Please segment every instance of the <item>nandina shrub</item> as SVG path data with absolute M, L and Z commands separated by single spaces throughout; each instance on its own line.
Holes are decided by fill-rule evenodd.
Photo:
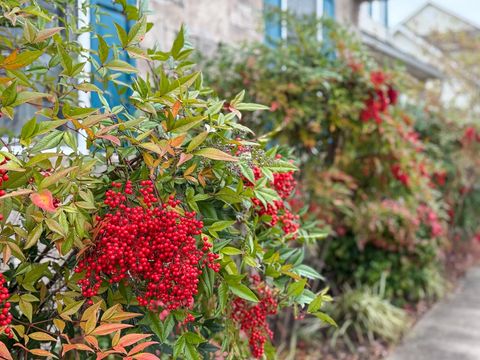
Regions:
M 111 45 L 88 26 L 80 26 L 72 15 L 76 2 L 64 0 L 53 3 L 55 15 L 31 2 L 0 1 L 0 23 L 7 29 L 0 37 L 3 52 L 0 58 L 2 117 L 15 118 L 25 104 L 36 109 L 19 133 L 4 139 L 0 155 L 1 252 L 3 261 L 0 296 L 0 356 L 6 358 L 54 357 L 61 358 L 144 358 L 210 358 L 227 354 L 230 358 L 275 357 L 275 351 L 270 344 L 269 317 L 288 308 L 329 320 L 320 308 L 329 296 L 309 289 L 308 280 L 322 278 L 318 272 L 302 263 L 306 246 L 311 245 L 320 232 L 311 224 L 304 224 L 294 212 L 291 202 L 296 193 L 297 161 L 284 148 L 264 148 L 250 129 L 238 123 L 242 111 L 261 111 L 266 107 L 243 101 L 244 93 L 240 92 L 228 102 L 211 97 L 200 72 L 194 70 L 183 28 L 168 52 L 143 48 L 141 42 L 151 25 L 137 8 L 120 1 L 124 14 L 134 23 L 127 32 L 119 26 L 113 35 L 121 45 Z M 99 50 L 84 50 L 77 37 L 84 33 L 98 38 Z M 113 88 L 123 95 L 124 104 L 112 107 L 105 95 Z M 101 107 L 83 103 L 86 94 L 98 96 Z M 260 315 L 255 326 L 245 324 L 247 312 Z M 123 60 L 128 55 L 143 65 L 135 67 Z M 133 76 L 132 85 L 118 79 Z
M 248 115 L 242 118 L 243 123 L 256 129 L 268 129 L 277 144 L 289 145 L 299 159 L 301 173 L 299 181 L 300 187 L 313 200 L 305 217 L 322 222 L 334 230 L 325 242 L 319 244 L 318 252 L 307 260 L 326 273 L 335 295 L 347 286 L 373 286 L 386 276 L 384 293 L 388 301 L 398 304 L 425 299 L 434 299 L 439 293 L 437 285 L 432 291 L 429 282 L 431 278 L 441 279 L 442 250 L 447 233 L 447 207 L 437 182 L 443 166 L 432 159 L 421 136 L 414 127 L 415 119 L 400 100 L 402 91 L 401 75 L 378 65 L 346 30 L 312 19 L 298 19 L 285 13 L 284 18 L 292 36 L 286 41 L 274 44 L 249 44 L 241 50 L 224 48 L 206 63 L 212 67 L 208 74 L 216 90 L 222 96 L 248 87 L 248 101 L 270 104 L 270 111 Z M 323 42 L 318 39 L 319 26 L 328 26 L 328 41 Z M 230 77 L 222 76 L 228 69 L 235 69 Z

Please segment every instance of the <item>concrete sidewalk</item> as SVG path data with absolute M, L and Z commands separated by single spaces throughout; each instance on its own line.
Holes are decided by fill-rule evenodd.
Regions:
M 465 278 L 453 294 L 434 306 L 413 328 L 403 341 L 386 360 L 480 360 L 480 267 L 475 267 L 468 271 Z

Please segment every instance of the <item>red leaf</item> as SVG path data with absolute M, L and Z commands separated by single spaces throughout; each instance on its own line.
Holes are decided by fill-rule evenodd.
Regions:
M 63 356 L 69 351 L 74 350 L 87 351 L 94 352 L 94 350 L 84 344 L 65 344 L 63 345 L 62 356 Z
M 49 190 L 45 189 L 37 193 L 33 193 L 29 196 L 33 204 L 44 210 L 51 212 L 55 212 L 56 211 L 56 207 L 54 206 L 52 193 Z
M 142 351 L 149 346 L 153 345 L 158 343 L 159 342 L 152 341 L 149 341 L 145 342 L 138 344 L 131 349 L 128 353 L 129 356 L 133 355 L 141 351 Z
M 107 335 L 116 331 L 119 330 L 127 328 L 132 327 L 132 325 L 124 324 L 103 324 L 105 325 L 101 325 L 94 330 L 91 334 L 92 335 Z
M 122 145 L 121 144 L 120 140 L 116 136 L 110 135 L 97 135 L 97 138 L 101 138 L 110 141 L 118 146 Z

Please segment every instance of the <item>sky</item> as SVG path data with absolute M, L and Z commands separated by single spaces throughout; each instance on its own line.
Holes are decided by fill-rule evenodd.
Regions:
M 480 26 L 480 0 L 430 0 L 430 2 L 435 3 L 445 8 L 446 8 Z M 427 2 L 426 0 L 389 0 L 389 23 L 392 27 L 396 25 Z

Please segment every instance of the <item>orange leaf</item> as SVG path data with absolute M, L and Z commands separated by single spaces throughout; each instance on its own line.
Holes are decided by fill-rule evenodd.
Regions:
M 40 208 L 50 212 L 55 212 L 56 208 L 53 203 L 53 198 L 52 194 L 49 190 L 45 189 L 37 193 L 32 193 L 30 196 L 32 203 Z
M 6 265 L 10 259 L 11 255 L 11 248 L 9 246 L 5 246 L 3 250 L 3 261 L 4 265 Z
M 171 111 L 174 118 L 177 116 L 181 106 L 181 103 L 178 99 L 173 106 Z
M 120 338 L 120 339 L 118 343 L 119 346 L 125 347 L 133 344 L 141 340 L 153 336 L 150 334 L 128 334 Z
M 158 342 L 152 341 L 149 341 L 145 342 L 138 344 L 131 349 L 128 353 L 129 357 L 130 356 L 144 350 L 146 348 L 152 345 L 157 344 L 158 344 Z
M 120 352 L 113 350 L 107 350 L 109 351 L 101 352 L 97 353 L 97 358 L 95 359 L 99 360 L 103 359 L 108 356 L 112 354 L 117 354 Z
M 127 328 L 132 327 L 132 325 L 126 324 L 103 324 L 105 325 L 101 325 L 94 330 L 91 334 L 92 335 L 107 335 L 116 331 L 119 330 Z
M 142 353 L 133 356 L 133 359 L 142 360 L 160 360 L 156 355 L 149 353 Z
M 33 349 L 28 351 L 30 352 L 30 353 L 38 356 L 47 357 L 55 357 L 56 359 L 56 356 L 48 351 L 41 349 Z
M 74 350 L 87 351 L 94 352 L 94 350 L 84 344 L 64 344 L 63 347 L 62 352 L 62 356 L 63 356 L 69 351 Z
M 15 62 L 15 61 L 17 57 L 17 50 L 15 50 L 7 56 L 4 60 L 3 65 L 8 65 Z
M 3 360 L 13 360 L 13 359 L 9 351 L 3 342 L 0 341 L 0 359 Z
M 91 345 L 97 349 L 99 348 L 98 340 L 93 336 L 89 335 L 88 335 L 84 337 L 85 341 L 86 341 Z
M 183 134 L 169 140 L 169 144 L 173 147 L 180 147 L 184 141 L 186 137 L 186 134 Z

